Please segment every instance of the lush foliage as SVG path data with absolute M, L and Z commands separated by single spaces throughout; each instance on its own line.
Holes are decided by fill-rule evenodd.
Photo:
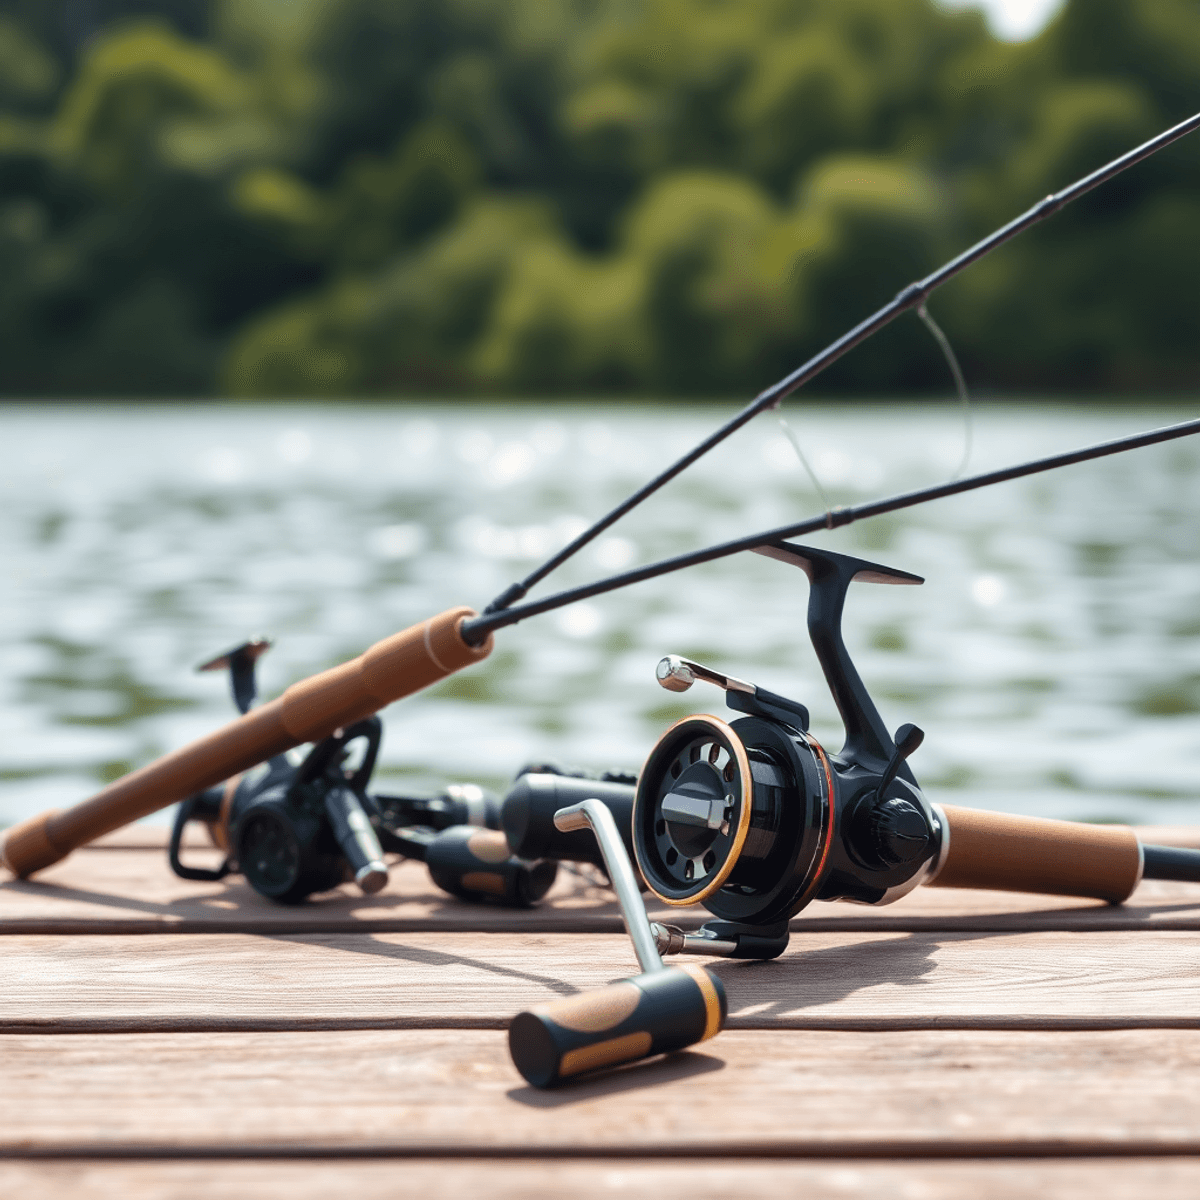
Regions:
M 1073 0 L 1041 38 L 1019 46 L 994 41 L 977 12 L 946 13 L 927 0 L 102 0 L 5 0 L 0 7 L 0 388 L 6 395 L 117 394 L 347 395 L 413 392 L 748 391 L 771 381 L 932 265 L 1060 185 L 1199 106 L 1200 8 L 1193 0 Z M 1200 381 L 1200 142 L 1184 142 L 974 269 L 932 302 L 975 383 L 998 388 L 1182 387 Z M 946 387 L 945 364 L 914 318 L 907 318 L 832 372 L 826 388 L 888 390 Z

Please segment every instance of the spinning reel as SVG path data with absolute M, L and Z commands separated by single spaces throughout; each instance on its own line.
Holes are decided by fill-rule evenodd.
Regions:
M 596 842 L 586 833 L 561 832 L 554 825 L 554 812 L 588 797 L 601 797 L 618 818 L 629 849 L 634 777 L 611 771 L 595 779 L 542 763 L 524 767 L 504 801 L 474 784 L 451 784 L 435 796 L 404 796 L 367 793 L 382 738 L 382 722 L 373 715 L 319 741 L 304 758 L 280 754 L 218 786 L 189 797 L 178 806 L 169 848 L 169 863 L 176 874 L 185 879 L 213 881 L 239 870 L 257 893 L 289 905 L 353 879 L 367 895 L 383 889 L 388 879 L 385 851 L 424 861 L 438 887 L 462 899 L 528 907 L 543 898 L 555 881 L 560 860 L 606 865 Z M 256 662 L 271 644 L 258 638 L 200 666 L 201 672 L 228 668 L 235 706 L 248 713 L 257 695 Z M 180 858 L 184 831 L 192 821 L 205 825 L 213 844 L 226 852 L 224 863 L 214 869 L 185 865 Z M 346 766 L 356 750 L 357 766 Z
M 804 705 L 676 656 L 662 659 L 657 668 L 658 682 L 670 691 L 684 691 L 700 678 L 724 689 L 727 706 L 745 715 L 729 723 L 707 714 L 684 718 L 665 732 L 651 753 L 639 781 L 633 817 L 633 839 L 637 861 L 649 890 L 671 907 L 701 904 L 716 917 L 694 934 L 659 924 L 655 931 L 662 951 L 754 958 L 775 958 L 788 944 L 788 919 L 814 900 L 846 900 L 869 904 L 889 904 L 922 883 L 1093 897 L 1116 903 L 1128 898 L 1142 877 L 1200 879 L 1200 853 L 1141 845 L 1132 830 L 937 806 L 926 800 L 905 760 L 923 742 L 923 732 L 910 724 L 889 735 L 849 656 L 841 635 L 841 615 L 850 582 L 920 584 L 920 577 L 851 557 L 779 540 L 757 552 L 803 569 L 809 579 L 808 632 L 846 730 L 843 747 L 831 754 L 811 735 Z
M 846 742 L 837 754 L 828 753 L 809 732 L 809 714 L 804 705 L 675 656 L 662 659 L 656 673 L 661 686 L 683 692 L 699 678 L 725 689 L 727 706 L 745 715 L 731 723 L 704 714 L 681 719 L 662 736 L 649 757 L 639 783 L 632 829 L 637 860 L 650 891 L 669 906 L 702 904 L 719 919 L 689 938 L 706 952 L 739 957 L 775 957 L 788 945 L 787 920 L 814 899 L 846 899 L 875 904 L 899 898 L 931 874 L 942 842 L 943 814 L 925 799 L 905 761 L 924 736 L 911 724 L 889 735 L 846 650 L 840 628 L 845 596 L 851 581 L 919 585 L 920 577 L 846 556 L 781 542 L 759 552 L 801 567 L 811 580 L 808 631 L 846 729 Z

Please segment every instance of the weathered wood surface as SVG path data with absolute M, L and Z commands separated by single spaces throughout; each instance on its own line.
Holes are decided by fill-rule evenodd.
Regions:
M 526 1088 L 509 1061 L 503 1028 L 516 1010 L 635 973 L 635 960 L 608 890 L 565 873 L 549 903 L 531 913 L 463 904 L 438 892 L 420 864 L 402 864 L 381 896 L 363 899 L 348 889 L 293 910 L 267 904 L 236 879 L 209 886 L 175 879 L 165 862 L 165 829 L 134 827 L 78 853 L 33 881 L 0 880 L 0 1194 L 161 1200 L 390 1195 L 544 1197 L 682 1192 L 699 1198 L 748 1194 L 923 1199 L 1049 1195 L 1087 1200 L 1147 1193 L 1166 1200 L 1200 1193 L 1200 886 L 1148 882 L 1124 908 L 1034 896 L 923 890 L 886 909 L 818 904 L 797 919 L 788 955 L 773 964 L 715 962 L 730 997 L 730 1029 L 692 1051 L 609 1073 L 552 1094 Z M 1146 841 L 1200 845 L 1200 830 L 1143 830 Z M 697 925 L 703 911 L 653 914 Z
M 508 1060 L 503 1033 L 457 1030 L 181 1035 L 32 1036 L 4 1039 L 6 1087 L 0 1101 L 0 1153 L 86 1156 L 109 1153 L 218 1155 L 371 1154 L 712 1156 L 937 1157 L 1200 1153 L 1200 1111 L 1194 1091 L 1200 1064 L 1200 1031 L 1026 1032 L 727 1032 L 711 1044 L 548 1093 L 526 1087 Z
M 407 932 L 423 930 L 517 932 L 620 932 L 622 925 L 612 894 L 587 868 L 580 874 L 564 868 L 549 898 L 534 910 L 515 910 L 460 901 L 433 886 L 422 863 L 410 861 L 393 864 L 389 886 L 375 896 L 363 896 L 349 885 L 297 907 L 285 908 L 261 898 L 237 875 L 217 883 L 188 882 L 173 875 L 166 860 L 164 829 L 134 827 L 110 836 L 114 839 L 80 851 L 30 880 L 17 880 L 0 871 L 0 934 L 21 933 L 353 931 L 363 929 Z M 895 904 L 879 908 L 815 903 L 794 920 L 796 930 L 941 930 L 978 931 L 1079 929 L 1089 931 L 1154 928 L 1200 930 L 1200 885 L 1146 881 L 1126 906 L 1112 906 L 1095 901 L 1012 893 L 919 889 Z M 674 910 L 651 902 L 651 918 L 692 927 L 706 919 L 702 909 Z M 1187 835 L 1200 845 L 1200 831 L 1167 829 L 1177 844 Z
M 692 1200 L 725 1200 L 743 1196 L 818 1197 L 823 1200 L 1008 1200 L 1018 1197 L 1052 1197 L 1056 1200 L 1096 1200 L 1100 1197 L 1152 1197 L 1156 1200 L 1193 1200 L 1200 1190 L 1200 1161 L 1181 1158 L 969 1162 L 864 1162 L 860 1160 L 805 1162 L 745 1161 L 648 1162 L 622 1159 L 595 1162 L 478 1160 L 433 1160 L 272 1162 L 130 1162 L 0 1163 L 0 1194 L 27 1197 L 63 1196 L 81 1200 L 248 1200 L 325 1200 L 342 1195 L 359 1200 L 390 1200 L 409 1193 L 430 1200 L 462 1200 L 463 1196 L 499 1200 L 588 1200 L 626 1196 L 685 1196 Z
M 88 844 L 87 849 L 142 849 L 157 850 L 166 845 L 169 831 L 165 825 L 139 822 L 114 831 Z M 1170 845 L 1200 847 L 1200 826 L 1191 825 L 1134 826 L 1140 839 L 1147 842 Z M 192 824 L 185 833 L 184 844 L 200 847 L 210 845 L 206 834 Z M 952 803 L 946 797 L 941 796 L 942 803 Z
M 289 1029 L 501 1027 L 520 1009 L 637 973 L 628 939 L 604 933 L 588 939 L 584 954 L 577 934 L 496 935 L 428 933 L 188 935 L 9 936 L 0 959 L 0 1031 Z M 1110 1028 L 1143 1026 L 1200 1027 L 1200 938 L 1183 931 L 997 934 L 844 932 L 796 934 L 785 957 L 773 963 L 713 961 L 728 990 L 731 1028 Z

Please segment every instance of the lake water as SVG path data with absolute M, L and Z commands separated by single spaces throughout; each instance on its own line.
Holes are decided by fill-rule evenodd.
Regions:
M 276 639 L 259 672 L 264 695 L 359 652 L 381 637 L 458 603 L 478 607 L 734 410 L 679 402 L 668 406 L 92 406 L 0 406 L 5 448 L 0 571 L 0 824 L 87 797 L 103 782 L 221 724 L 232 715 L 223 676 L 194 673 L 195 664 L 259 632 Z M 811 541 L 926 576 L 924 588 L 854 587 L 846 608 L 845 639 L 888 725 L 916 721 L 927 734 L 911 765 L 932 799 L 1051 816 L 1170 823 L 1200 821 L 1200 438 L 1056 472 L 813 537 Z M 703 685 L 676 696 L 656 686 L 653 667 L 664 653 L 678 652 L 804 701 L 821 740 L 840 746 L 839 725 L 805 634 L 806 580 L 796 569 L 744 554 L 501 630 L 490 661 L 388 709 L 380 781 L 421 787 L 461 779 L 499 787 L 528 759 L 636 770 L 666 724 L 689 711 L 725 712 L 719 693 Z M 550 580 L 554 590 L 646 560 L 811 515 L 823 508 L 774 417 L 764 416 L 649 502 Z M 792 406 L 788 417 L 833 503 L 850 503 L 946 479 L 961 456 L 962 425 L 952 406 Z M 1026 403 L 977 411 L 972 472 L 1194 416 L 1196 407 L 1060 408 Z

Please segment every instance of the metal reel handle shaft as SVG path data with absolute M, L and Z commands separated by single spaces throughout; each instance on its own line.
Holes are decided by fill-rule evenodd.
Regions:
M 665 970 L 645 909 L 631 863 L 612 814 L 600 799 L 590 798 L 555 813 L 554 825 L 563 833 L 591 827 L 600 846 L 606 869 L 620 905 L 624 922 L 643 973 Z
M 364 893 L 371 894 L 382 890 L 388 880 L 388 872 L 378 838 L 358 797 L 349 787 L 335 787 L 327 793 L 324 804 L 335 838 L 354 874 L 354 880 Z

